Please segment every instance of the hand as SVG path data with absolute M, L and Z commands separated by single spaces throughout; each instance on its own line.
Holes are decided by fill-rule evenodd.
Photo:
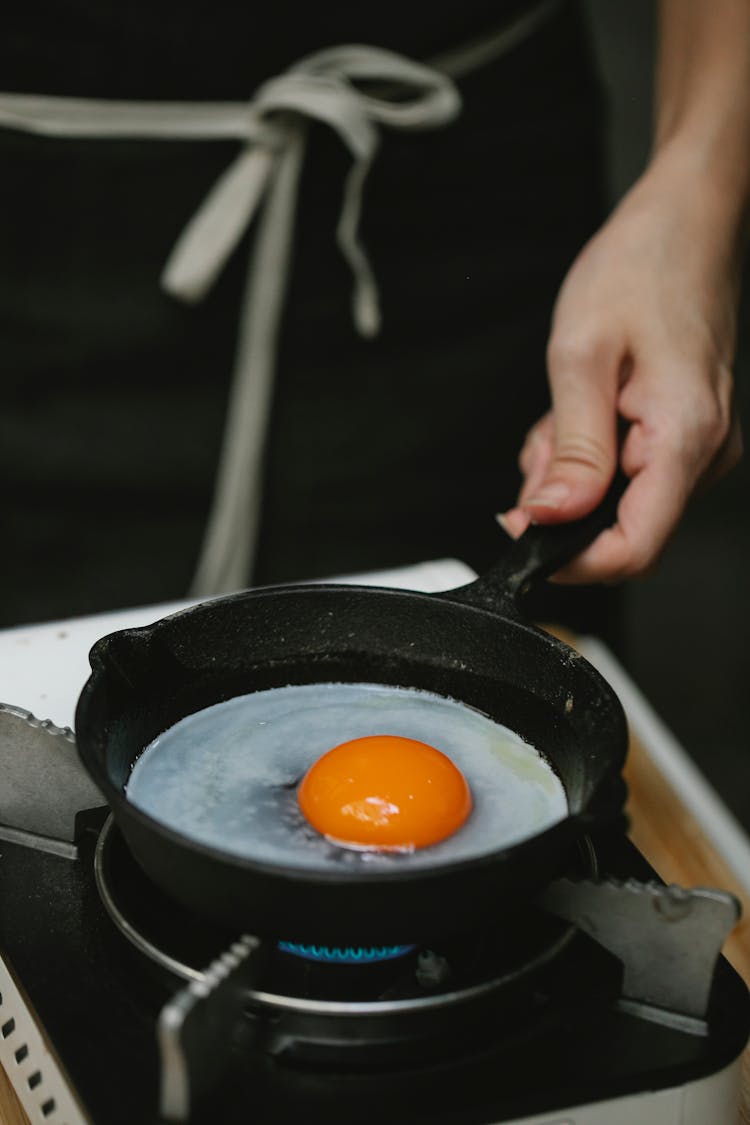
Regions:
M 574 263 L 557 299 L 548 351 L 548 369 L 553 409 L 530 430 L 518 460 L 525 479 L 516 507 L 500 518 L 507 531 L 516 538 L 530 522 L 549 524 L 577 519 L 601 502 L 619 461 L 630 482 L 620 502 L 617 523 L 555 577 L 564 582 L 615 581 L 647 571 L 658 558 L 696 487 L 722 476 L 740 459 L 742 448 L 739 424 L 733 412 L 732 365 L 739 284 L 738 223 L 727 222 L 719 192 L 687 179 L 685 166 L 666 155 L 656 161 Z

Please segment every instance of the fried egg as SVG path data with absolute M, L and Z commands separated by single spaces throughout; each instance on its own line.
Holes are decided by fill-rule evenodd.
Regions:
M 286 686 L 237 697 L 189 715 L 158 736 L 137 759 L 126 787 L 128 800 L 158 821 L 194 841 L 247 860 L 321 872 L 365 866 L 376 871 L 407 863 L 417 869 L 480 856 L 517 843 L 550 827 L 568 814 L 567 800 L 561 781 L 539 753 L 512 731 L 462 703 L 425 691 L 384 685 L 331 683 Z

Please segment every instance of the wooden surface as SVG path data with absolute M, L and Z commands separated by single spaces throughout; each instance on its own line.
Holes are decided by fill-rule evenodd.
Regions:
M 29 1125 L 29 1120 L 23 1110 L 2 1068 L 0 1066 L 0 1124 L 5 1125 Z
M 705 838 L 696 822 L 677 798 L 642 746 L 635 740 L 631 740 L 631 748 L 625 773 L 630 787 L 629 813 L 631 820 L 631 836 L 635 844 L 664 880 L 687 886 L 714 886 L 732 891 L 743 902 L 743 918 L 725 946 L 725 954 L 745 980 L 750 984 L 750 897 Z M 0 1067 L 0 1125 L 30 1125 L 12 1090 Z M 750 1054 L 745 1050 L 743 1096 L 739 1121 L 750 1125 Z

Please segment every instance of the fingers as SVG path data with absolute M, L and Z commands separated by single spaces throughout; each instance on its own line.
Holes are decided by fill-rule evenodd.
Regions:
M 616 526 L 604 533 L 572 563 L 555 575 L 555 580 L 566 583 L 614 582 L 646 573 L 656 563 L 676 527 L 693 492 L 729 471 L 741 456 L 742 440 L 739 422 L 731 407 L 731 375 L 716 368 L 713 372 L 684 367 L 671 379 L 665 366 L 658 381 L 639 373 L 620 396 L 619 407 L 632 423 L 620 453 L 620 463 L 631 481 L 620 502 Z
M 663 368 L 657 380 L 642 369 L 636 370 L 614 404 L 613 415 L 622 414 L 631 424 L 618 458 L 631 482 L 620 501 L 616 526 L 601 534 L 593 544 L 554 577 L 564 583 L 614 582 L 648 572 L 657 560 L 671 536 L 691 495 L 718 479 L 735 465 L 742 455 L 742 434 L 736 411 L 732 410 L 731 375 L 715 369 L 713 376 L 682 368 L 670 379 Z M 510 535 L 517 538 L 531 521 L 528 503 L 552 472 L 557 454 L 555 421 L 552 414 L 546 415 L 531 429 L 518 459 L 526 477 L 517 507 L 504 514 L 503 525 Z
M 602 499 L 613 476 L 617 461 L 617 400 L 619 372 L 623 357 L 618 345 L 592 338 L 584 344 L 568 341 L 556 331 L 551 340 L 548 355 L 549 379 L 553 405 L 550 455 L 541 471 L 542 458 L 537 458 L 534 475 L 529 473 L 517 505 L 536 523 L 555 523 L 579 518 L 591 511 Z
M 664 463 L 658 460 L 651 463 L 634 477 L 620 500 L 616 524 L 602 534 L 572 562 L 553 577 L 556 582 L 571 584 L 603 582 L 614 583 L 647 572 L 659 557 L 677 525 L 689 495 L 685 481 L 680 486 Z

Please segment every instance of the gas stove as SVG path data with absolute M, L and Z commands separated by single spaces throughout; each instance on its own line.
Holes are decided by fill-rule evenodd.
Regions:
M 0 831 L 0 1057 L 32 1121 L 104 1125 L 180 1121 L 280 1125 L 301 1120 L 337 1125 L 448 1123 L 455 1125 L 581 1125 L 644 1122 L 716 1125 L 736 1119 L 740 1056 L 749 1034 L 746 987 L 718 953 L 739 912 L 736 900 L 722 892 L 664 887 L 619 830 L 589 840 L 576 852 L 565 875 L 510 913 L 491 910 L 481 928 L 413 947 L 405 934 L 391 945 L 328 947 L 307 943 L 304 934 L 279 935 L 272 940 L 221 931 L 170 902 L 144 877 L 77 764 L 72 736 L 13 708 L 2 708 L 4 768 L 14 811 Z
M 748 991 L 719 952 L 739 913 L 736 899 L 720 891 L 665 888 L 620 830 L 589 840 L 571 859 L 569 871 L 535 898 L 502 915 L 489 909 L 482 928 L 417 946 L 399 933 L 391 945 L 325 947 L 306 941 L 304 934 L 280 934 L 273 940 L 220 931 L 166 900 L 135 865 L 98 792 L 79 765 L 70 724 L 76 697 L 87 673 L 86 652 L 99 635 L 143 623 L 183 606 L 176 604 L 9 631 L 0 640 L 4 693 L 56 722 L 39 722 L 24 709 L 0 706 L 0 1059 L 31 1121 L 56 1125 L 144 1125 L 167 1121 L 254 1125 L 325 1121 L 326 1125 L 441 1125 L 633 1125 L 722 1125 L 736 1122 L 742 1053 L 749 1030 Z M 456 587 L 474 575 L 453 559 L 378 575 L 352 577 L 352 581 L 435 590 Z M 680 760 L 671 772 L 683 780 L 689 764 Z

